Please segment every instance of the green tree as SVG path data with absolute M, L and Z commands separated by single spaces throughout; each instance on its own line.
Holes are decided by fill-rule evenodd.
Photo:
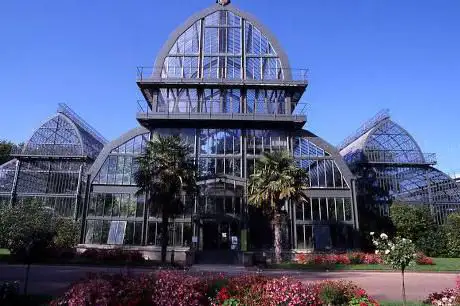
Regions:
M 184 206 L 181 195 L 185 192 L 194 194 L 196 187 L 196 167 L 190 156 L 193 150 L 177 136 L 173 136 L 163 137 L 159 136 L 148 143 L 144 154 L 137 159 L 138 165 L 138 169 L 135 174 L 135 180 L 140 189 L 138 193 L 147 195 L 147 203 L 151 212 L 155 214 L 161 215 L 162 220 L 161 251 L 161 259 L 163 263 L 166 262 L 166 257 L 168 242 L 168 233 L 169 219 L 174 217 L 182 211 Z
M 446 248 L 446 240 L 443 229 L 437 226 L 428 207 L 423 205 L 419 205 L 415 206 L 402 203 L 394 203 L 390 209 L 390 217 L 396 229 L 397 236 L 405 237 L 412 240 L 418 250 L 423 252 L 429 256 L 441 256 Z
M 12 159 L 11 155 L 10 157 L 11 151 L 14 145 L 13 143 L 8 141 L 3 140 L 1 141 L 0 142 L 0 165 L 1 165 Z
M 275 256 L 277 264 L 281 262 L 281 247 L 282 243 L 281 232 L 282 219 L 284 213 L 283 209 L 290 200 L 298 203 L 307 201 L 305 191 L 308 185 L 306 171 L 296 166 L 294 159 L 286 152 L 275 152 L 273 153 L 266 153 L 257 161 L 255 169 L 255 174 L 251 175 L 248 185 L 249 198 L 248 199 L 249 204 L 263 209 L 272 219 L 274 230 L 274 236 Z
M 0 247 L 9 249 L 14 256 L 22 257 L 29 254 L 34 257 L 43 255 L 44 250 L 48 248 L 52 243 L 53 238 L 55 234 L 55 223 L 52 214 L 42 207 L 41 203 L 34 201 L 27 201 L 24 203 L 11 208 L 0 210 Z
M 447 245 L 448 255 L 451 257 L 460 257 L 460 213 L 455 213 L 449 215 L 445 224 L 445 230 L 447 238 Z

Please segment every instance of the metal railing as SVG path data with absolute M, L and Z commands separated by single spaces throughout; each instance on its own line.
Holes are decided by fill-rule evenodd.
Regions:
M 278 68 L 266 68 L 248 67 L 244 70 L 238 67 L 204 67 L 202 70 L 200 67 L 190 66 L 186 67 L 182 66 L 167 66 L 163 67 L 137 67 L 137 81 L 145 81 L 161 79 L 182 80 L 199 80 L 222 81 L 239 81 L 243 80 L 250 81 L 275 81 L 288 82 L 293 81 L 304 82 L 308 81 L 308 69 Z
M 219 101 L 184 100 L 174 101 L 166 101 L 157 105 L 152 109 L 148 102 L 144 100 L 137 100 L 138 107 L 137 112 L 146 115 L 164 115 L 168 117 L 171 115 L 184 115 L 190 117 L 193 115 L 202 115 L 210 118 L 214 117 L 247 118 L 280 118 L 297 120 L 306 120 L 307 108 L 308 104 L 303 102 L 297 104 L 295 108 L 292 112 L 288 112 L 286 103 L 261 103 L 246 107 L 246 111 L 243 110 L 238 102 L 223 104 Z
M 414 151 L 365 151 L 365 154 L 369 162 L 380 163 L 390 163 L 413 164 L 415 165 L 420 164 L 424 164 L 433 165 L 437 163 L 436 154 L 434 153 L 421 153 Z

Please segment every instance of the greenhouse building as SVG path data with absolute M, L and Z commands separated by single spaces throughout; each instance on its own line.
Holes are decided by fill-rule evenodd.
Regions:
M 145 100 L 139 102 L 138 125 L 109 143 L 66 105 L 60 105 L 57 113 L 37 129 L 21 149 L 13 154 L 15 158 L 0 167 L 0 206 L 10 206 L 32 199 L 39 199 L 57 214 L 74 219 L 81 224 L 80 248 L 112 248 L 121 247 L 140 251 L 151 258 L 159 258 L 161 235 L 161 220 L 147 207 L 145 195 L 139 195 L 133 176 L 136 170 L 136 158 L 142 154 L 147 142 L 157 135 L 178 135 L 193 148 L 193 159 L 197 161 L 199 172 L 199 194 L 182 194 L 186 208 L 183 214 L 171 220 L 169 232 L 169 249 L 179 261 L 192 253 L 197 260 L 224 260 L 235 263 L 243 252 L 270 251 L 273 245 L 272 225 L 261 212 L 247 205 L 247 180 L 254 171 L 255 162 L 264 152 L 288 151 L 309 175 L 308 201 L 303 204 L 288 203 L 283 228 L 283 247 L 286 254 L 309 250 L 346 249 L 356 247 L 354 233 L 359 230 L 357 207 L 356 178 L 349 169 L 361 145 L 378 149 L 379 141 L 364 141 L 363 136 L 376 135 L 391 121 L 380 122 L 339 149 L 308 130 L 306 108 L 301 99 L 308 85 L 305 70 L 292 69 L 286 53 L 274 35 L 254 17 L 240 10 L 228 1 L 221 0 L 191 17 L 173 32 L 157 56 L 153 67 L 138 67 L 137 84 Z M 416 155 L 419 151 L 414 141 L 413 150 L 404 156 L 415 157 L 430 174 L 436 175 L 425 155 Z M 405 189 L 405 194 L 412 197 L 423 196 L 409 187 L 419 187 L 412 184 Z M 411 158 L 400 171 L 413 166 Z

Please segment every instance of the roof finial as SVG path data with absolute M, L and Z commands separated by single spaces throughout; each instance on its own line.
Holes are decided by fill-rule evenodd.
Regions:
M 230 0 L 216 0 L 216 4 L 217 3 L 223 6 L 230 4 Z

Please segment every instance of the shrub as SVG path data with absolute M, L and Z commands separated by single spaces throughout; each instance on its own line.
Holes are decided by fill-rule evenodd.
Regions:
M 6 282 L 1 284 L 0 285 L 0 304 L 6 304 L 8 303 L 14 299 L 19 295 L 19 283 L 17 282 Z
M 78 224 L 74 220 L 61 218 L 56 221 L 56 233 L 54 237 L 54 245 L 59 248 L 64 249 L 74 248 L 77 243 L 79 238 L 80 228 Z
M 9 249 L 13 255 L 20 258 L 24 258 L 28 254 L 35 259 L 43 257 L 47 254 L 47 250 L 52 243 L 55 231 L 55 228 L 52 215 L 41 206 L 40 203 L 34 201 L 18 205 L 12 208 L 0 211 L 0 246 Z
M 95 261 L 106 261 L 127 262 L 141 262 L 145 261 L 143 255 L 138 251 L 133 251 L 121 249 L 88 249 L 81 254 L 80 257 L 88 259 Z
M 422 253 L 417 253 L 416 259 L 416 263 L 419 265 L 435 265 L 435 264 L 432 258 L 426 256 Z
M 447 238 L 447 245 L 448 255 L 452 257 L 460 257 L 460 213 L 455 213 L 448 216 L 447 221 L 445 225 L 445 229 Z
M 439 256 L 444 254 L 446 240 L 442 228 L 437 226 L 429 209 L 427 206 L 415 206 L 402 203 L 396 203 L 391 206 L 390 215 L 392 221 L 396 229 L 397 235 L 413 241 L 416 247 L 416 249 L 430 256 Z

